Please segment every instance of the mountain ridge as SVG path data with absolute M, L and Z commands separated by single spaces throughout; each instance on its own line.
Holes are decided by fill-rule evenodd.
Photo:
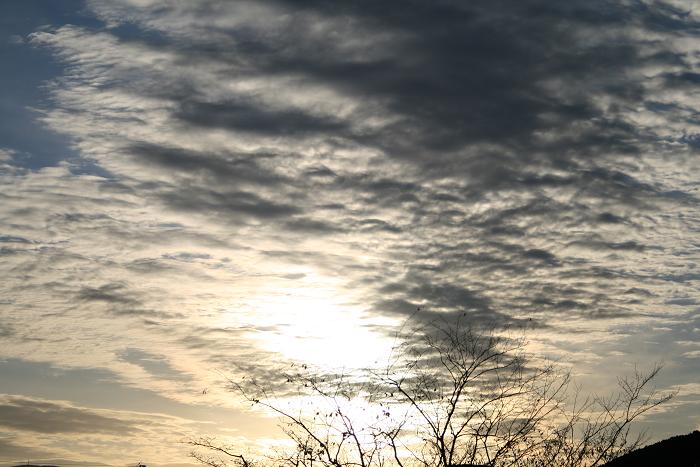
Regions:
M 700 431 L 696 430 L 687 434 L 674 436 L 650 445 L 637 449 L 615 459 L 603 465 L 602 467 L 656 467 L 663 466 L 686 467 L 700 467 Z

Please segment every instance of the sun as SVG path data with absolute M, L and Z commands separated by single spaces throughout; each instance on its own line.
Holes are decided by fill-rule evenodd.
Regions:
M 246 301 L 242 318 L 254 323 L 255 330 L 247 335 L 261 350 L 280 354 L 289 359 L 329 369 L 351 369 L 372 367 L 385 364 L 395 342 L 389 331 L 399 321 L 371 315 L 360 303 L 357 296 L 339 287 L 336 281 L 325 278 L 311 277 L 302 286 L 288 287 L 278 287 L 262 291 Z

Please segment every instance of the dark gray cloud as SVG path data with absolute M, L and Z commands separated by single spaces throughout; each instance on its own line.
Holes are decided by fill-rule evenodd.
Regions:
M 163 356 L 155 355 L 137 348 L 128 348 L 120 353 L 120 358 L 124 361 L 140 366 L 149 373 L 159 378 L 178 381 L 186 381 L 190 379 L 188 376 L 176 370 L 169 364 L 168 359 Z
M 477 171 L 479 176 L 470 180 L 481 190 L 521 184 L 523 171 L 559 168 L 573 170 L 597 166 L 595 161 L 615 153 L 636 154 L 659 138 L 626 120 L 621 107 L 647 99 L 643 75 L 637 71 L 644 65 L 689 67 L 684 54 L 662 49 L 655 41 L 630 35 L 620 24 L 662 32 L 674 30 L 694 35 L 699 27 L 682 11 L 660 4 L 655 7 L 637 2 L 572 2 L 564 7 L 541 1 L 509 2 L 414 2 L 410 5 L 390 2 L 358 2 L 330 7 L 316 2 L 295 3 L 275 2 L 292 19 L 276 27 L 274 35 L 254 26 L 225 32 L 236 45 L 235 53 L 201 39 L 184 52 L 229 64 L 232 71 L 273 76 L 296 73 L 312 81 L 327 84 L 359 99 L 380 101 L 399 119 L 375 131 L 356 132 L 330 118 L 320 118 L 299 110 L 276 112 L 257 103 L 227 102 L 204 103 L 190 100 L 191 90 L 179 88 L 174 96 L 181 102 L 177 117 L 201 126 L 283 135 L 314 133 L 333 138 L 345 138 L 382 148 L 390 156 L 411 161 L 427 168 L 437 176 L 456 170 L 466 176 Z M 360 57 L 339 53 L 338 48 L 353 38 L 346 35 L 311 34 L 304 29 L 313 14 L 321 21 L 335 21 L 344 18 L 394 38 Z M 682 72 L 665 79 L 670 87 L 693 82 L 694 73 Z M 191 9 L 206 17 L 213 4 L 204 1 Z M 494 144 L 497 148 L 465 153 L 477 144 Z M 606 109 L 596 102 L 602 97 L 613 101 Z M 554 137 L 545 141 L 537 136 L 543 131 Z
M 129 434 L 140 429 L 131 423 L 117 418 L 109 417 L 87 409 L 73 407 L 58 403 L 15 396 L 5 396 L 0 401 L 0 426 L 16 430 L 31 431 L 41 433 L 88 433 Z
M 308 134 L 324 134 L 342 132 L 343 124 L 328 118 L 314 117 L 303 112 L 292 110 L 274 111 L 260 107 L 256 104 L 237 102 L 217 102 L 213 103 L 201 102 L 183 102 L 179 111 L 175 113 L 175 117 L 193 125 L 256 133 L 275 136 L 296 136 Z
M 124 317 L 136 317 L 166 319 L 181 317 L 184 315 L 174 310 L 165 311 L 147 306 L 147 299 L 143 295 L 143 291 L 136 291 L 131 284 L 118 282 L 113 282 L 94 287 L 83 287 L 74 295 L 78 300 L 84 303 L 90 303 L 100 305 L 105 307 L 106 312 L 112 315 Z
M 33 243 L 32 241 L 22 237 L 13 236 L 9 235 L 0 235 L 0 243 L 16 243 L 29 244 Z
M 260 166 L 260 160 L 274 159 L 274 154 L 257 153 L 247 154 L 205 153 L 197 151 L 189 151 L 179 148 L 171 148 L 149 144 L 139 144 L 128 148 L 128 153 L 137 158 L 140 163 L 153 164 L 176 175 L 181 174 L 191 176 L 203 175 L 204 179 L 229 184 L 236 183 L 255 184 L 273 186 L 289 180 L 271 170 Z
M 83 287 L 77 294 L 77 298 L 81 300 L 103 302 L 113 304 L 133 304 L 138 302 L 134 298 L 127 296 L 128 290 L 127 286 L 125 284 L 115 283 L 111 283 L 96 287 Z
M 11 461 L 19 462 L 23 458 L 25 463 L 28 458 L 36 459 L 41 458 L 46 458 L 52 454 L 50 451 L 33 446 L 29 446 L 13 441 L 13 437 L 7 437 L 0 435 L 0 459 L 10 462 Z
M 302 211 L 299 207 L 289 203 L 279 203 L 273 200 L 266 199 L 253 192 L 240 190 L 228 191 L 222 191 L 195 185 L 180 187 L 176 190 L 162 194 L 160 198 L 169 205 L 179 210 L 208 213 L 235 219 L 239 215 L 256 217 L 264 219 L 286 218 Z
M 7 338 L 13 336 L 15 333 L 13 328 L 9 324 L 2 322 L 0 322 L 0 338 Z

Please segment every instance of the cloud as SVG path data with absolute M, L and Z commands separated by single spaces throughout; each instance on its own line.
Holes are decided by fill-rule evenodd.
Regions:
M 210 128 L 219 128 L 230 130 L 277 136 L 312 134 L 336 133 L 342 131 L 343 126 L 327 118 L 316 117 L 297 110 L 287 110 L 275 111 L 268 109 L 263 109 L 256 105 L 237 102 L 218 102 L 214 103 L 200 102 L 184 102 L 173 116 L 189 124 Z
M 673 8 L 656 10 L 647 5 L 622 4 L 601 10 L 583 3 L 561 8 L 534 2 L 518 3 L 506 17 L 495 6 L 440 3 L 401 10 L 389 2 L 328 9 L 314 2 L 293 10 L 280 1 L 258 7 L 269 13 L 266 19 L 241 23 L 233 14 L 250 19 L 256 7 L 248 4 L 226 7 L 209 2 L 167 7 L 92 3 L 99 15 L 153 28 L 172 41 L 188 41 L 188 47 L 162 47 L 157 43 L 70 28 L 35 35 L 34 42 L 49 44 L 76 64 L 74 80 L 104 72 L 111 85 L 95 88 L 96 95 L 125 99 L 120 80 L 131 77 L 129 92 L 145 96 L 135 104 L 134 113 L 161 115 L 137 133 L 122 107 L 96 113 L 91 94 L 78 94 L 70 85 L 57 92 L 58 100 L 83 109 L 92 129 L 108 123 L 124 125 L 124 140 L 109 142 L 130 157 L 109 168 L 132 178 L 138 169 L 154 176 L 137 191 L 180 212 L 204 214 L 230 224 L 264 221 L 263 235 L 285 228 L 292 238 L 296 232 L 335 235 L 344 230 L 358 236 L 375 232 L 404 235 L 416 252 L 424 243 L 415 230 L 432 231 L 451 251 L 458 246 L 448 239 L 456 231 L 468 232 L 473 241 L 462 253 L 462 266 L 432 250 L 442 268 L 475 266 L 483 271 L 510 271 L 512 279 L 536 268 L 547 282 L 571 274 L 599 274 L 603 269 L 584 266 L 594 251 L 645 251 L 658 238 L 611 240 L 604 232 L 592 230 L 602 223 L 613 225 L 668 205 L 694 205 L 693 195 L 678 187 L 663 187 L 639 170 L 643 163 L 662 171 L 650 154 L 669 143 L 664 125 L 635 125 L 637 115 L 625 110 L 634 101 L 660 97 L 645 75 L 647 70 L 690 67 L 683 52 L 637 36 L 641 28 L 662 35 L 672 25 L 691 37 L 694 21 Z M 334 222 L 319 218 L 312 193 L 327 193 L 341 209 Z M 532 241 L 539 230 L 544 243 L 556 243 L 560 234 L 571 237 L 567 252 L 589 250 L 584 257 L 568 258 Z M 82 39 L 120 52 L 115 57 L 79 53 Z M 367 30 L 366 40 L 359 40 L 339 25 L 343 19 Z M 336 155 L 349 148 L 367 167 L 349 165 Z M 223 28 L 214 32 L 199 22 L 216 11 Z M 139 52 L 139 63 L 149 64 L 135 72 L 127 51 Z M 191 58 L 201 64 L 196 73 L 181 65 Z M 234 49 L 216 46 L 222 35 L 231 39 Z M 627 28 L 608 28 L 624 17 L 631 17 Z M 245 151 L 220 150 L 223 140 Z M 309 32 L 301 26 L 313 20 L 320 26 Z M 591 300 L 581 302 L 570 310 L 590 308 Z M 659 86 L 672 86 L 663 71 Z M 402 260 L 410 264 L 416 255 L 404 253 Z M 679 141 L 675 141 L 684 152 L 694 150 Z M 686 197 L 667 199 L 672 190 Z M 375 38 L 382 47 L 366 48 Z M 545 271 L 556 264 L 560 274 Z M 170 27 L 166 18 L 181 20 Z M 331 104 L 339 110 L 328 115 Z
M 32 459 L 45 458 L 51 455 L 51 452 L 37 447 L 19 444 L 13 440 L 13 437 L 0 436 L 0 459 L 8 461 L 18 461 L 22 459 L 32 458 Z
M 97 411 L 74 407 L 64 404 L 15 396 L 4 395 L 0 403 L 0 426 L 16 430 L 31 431 L 41 433 L 96 433 L 125 434 L 138 431 L 137 427 L 126 421 L 101 414 Z
M 0 338 L 7 338 L 13 335 L 14 331 L 12 327 L 8 324 L 1 322 L 0 323 Z
M 148 353 L 136 348 L 127 348 L 120 354 L 120 358 L 128 362 L 141 366 L 143 369 L 157 377 L 174 380 L 189 380 L 188 376 L 178 371 L 170 365 L 168 361 L 165 357 Z
M 673 153 L 675 162 L 692 168 L 695 149 L 688 138 L 691 127 L 675 125 L 693 65 L 686 50 L 697 20 L 676 7 L 643 3 L 553 5 L 535 1 L 487 4 L 417 3 L 406 9 L 392 2 L 360 3 L 329 8 L 321 3 L 243 2 L 231 6 L 206 0 L 189 5 L 93 1 L 92 12 L 113 24 L 126 23 L 155 35 L 127 34 L 117 28 L 94 31 L 69 25 L 32 35 L 32 44 L 49 48 L 70 67 L 53 91 L 54 107 L 46 112 L 45 123 L 57 131 L 72 135 L 82 153 L 110 172 L 133 207 L 151 204 L 164 224 L 180 225 L 183 233 L 233 242 L 236 250 L 255 258 L 276 250 L 275 259 L 345 278 L 347 284 L 362 284 L 368 311 L 394 315 L 397 303 L 430 305 L 455 312 L 470 310 L 480 317 L 576 314 L 628 316 L 641 311 L 616 296 L 638 285 L 646 273 L 629 266 L 641 254 L 651 254 L 656 269 L 650 281 L 663 281 L 669 244 L 664 233 L 689 227 L 681 218 L 661 220 L 663 211 L 690 212 L 697 203 L 691 180 L 665 161 Z M 76 297 L 96 303 L 134 305 L 123 314 L 169 316 L 123 281 L 120 290 L 101 284 L 79 287 Z M 143 238 L 127 209 L 117 217 L 102 219 L 106 237 Z M 130 269 L 177 272 L 164 254 L 133 259 Z M 405 283 L 389 297 L 384 294 L 398 276 Z M 302 241 L 321 235 L 327 244 Z M 371 255 L 370 265 L 353 260 Z
M 133 299 L 122 295 L 120 291 L 125 289 L 124 284 L 106 284 L 99 287 L 84 287 L 78 292 L 77 297 L 80 300 L 103 302 L 121 304 L 129 304 L 134 303 Z
M 12 160 L 16 153 L 16 151 L 6 148 L 0 148 L 0 162 L 7 162 L 12 161 Z
M 194 429 L 207 429 L 211 432 L 219 432 L 212 423 L 200 421 L 202 414 L 208 414 L 209 420 L 225 420 L 236 412 L 219 409 L 218 413 L 209 408 L 181 406 L 155 394 L 146 393 L 144 398 L 136 398 L 137 404 L 148 411 L 135 411 L 127 409 L 98 409 L 64 401 L 5 394 L 0 395 L 0 446 L 7 448 L 0 451 L 0 460 L 42 460 L 48 464 L 94 463 L 99 466 L 108 461 L 116 464 L 126 456 L 147 459 L 157 453 L 159 462 L 187 462 L 187 452 L 181 446 L 182 441 L 193 436 Z M 91 394 L 98 387 L 113 395 L 118 395 L 116 406 L 127 407 L 132 405 L 137 395 L 124 386 L 115 385 L 113 381 L 97 381 L 95 386 L 87 387 L 83 379 L 79 382 L 71 382 L 74 391 L 66 391 L 70 396 Z M 58 376 L 42 373 L 40 378 L 61 385 L 80 375 L 80 371 Z M 184 418 L 159 412 L 165 405 L 196 418 Z M 260 429 L 254 424 L 261 422 L 252 417 L 240 414 L 240 420 L 251 425 L 251 430 Z M 88 397 L 95 403 L 104 405 L 106 401 L 93 394 Z M 14 376 L 18 375 L 27 368 L 17 364 Z M 124 445 L 129 445 L 129 454 L 124 452 Z
M 49 53 L 64 66 L 63 74 L 47 86 L 51 99 L 38 115 L 47 128 L 69 137 L 82 160 L 40 170 L 23 169 L 11 150 L 0 151 L 0 245 L 3 295 L 13 301 L 0 306 L 23 313 L 0 329 L 0 339 L 12 339 L 5 356 L 32 355 L 69 366 L 109 368 L 132 384 L 190 403 L 196 386 L 217 384 L 209 369 L 255 361 L 262 375 L 278 366 L 282 344 L 332 346 L 341 338 L 323 323 L 341 322 L 358 331 L 358 342 L 389 336 L 404 318 L 428 322 L 437 316 L 464 317 L 476 325 L 528 326 L 564 336 L 616 323 L 653 327 L 693 308 L 700 298 L 697 291 L 698 125 L 696 107 L 698 17 L 672 2 L 547 2 L 543 1 L 427 2 L 362 1 L 331 5 L 325 2 L 90 1 L 87 9 L 106 26 L 55 25 L 33 33 L 27 43 Z M 556 355 L 573 352 L 563 336 L 548 348 Z M 43 338 L 41 348 L 33 347 L 29 338 Z M 328 348 L 307 355 L 329 356 Z

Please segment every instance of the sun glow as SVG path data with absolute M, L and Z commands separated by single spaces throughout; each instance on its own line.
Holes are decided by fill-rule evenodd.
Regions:
M 255 325 L 248 335 L 263 350 L 278 353 L 286 358 L 330 369 L 371 367 L 385 364 L 395 342 L 393 338 L 385 332 L 398 321 L 371 316 L 359 303 L 354 294 L 344 291 L 330 280 L 314 277 L 306 279 L 307 287 L 278 287 L 273 290 L 268 289 L 245 302 L 242 314 L 235 314 Z

